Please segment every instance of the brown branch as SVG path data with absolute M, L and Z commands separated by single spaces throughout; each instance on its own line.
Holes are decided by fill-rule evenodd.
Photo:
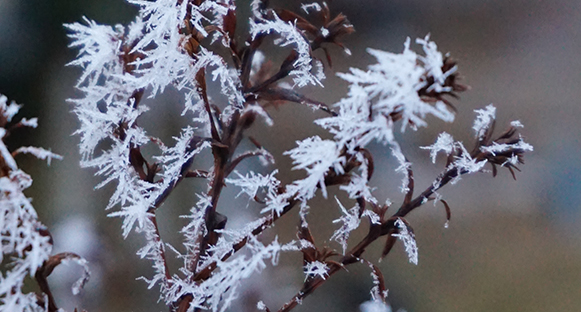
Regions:
M 242 65 L 240 77 L 241 83 L 244 89 L 249 88 L 249 82 L 253 59 L 256 52 L 258 48 L 262 43 L 265 37 L 265 34 L 258 34 L 255 39 L 251 41 L 249 47 L 245 48 L 242 53 L 243 53 L 242 60 Z
M 294 50 L 292 50 L 280 67 L 279 71 L 266 80 L 259 84 L 250 88 L 247 92 L 250 93 L 255 93 L 264 89 L 276 82 L 288 76 L 290 72 L 295 68 L 293 64 L 297 57 L 298 57 L 298 53 Z
M 161 238 L 160 233 L 155 214 L 151 214 L 148 218 L 152 223 L 154 225 L 155 231 L 155 236 L 153 239 L 157 245 L 161 243 Z M 166 258 L 165 251 L 162 247 L 159 251 L 160 253 L 160 257 L 162 258 L 164 266 L 165 274 L 165 278 L 167 279 L 168 285 L 172 280 Z
M 266 229 L 270 227 L 276 221 L 281 217 L 291 210 L 299 201 L 297 200 L 291 200 L 284 208 L 280 214 L 273 214 L 269 215 L 265 221 L 260 225 L 254 228 L 250 235 L 247 236 L 232 246 L 231 251 L 226 254 L 219 260 L 223 262 L 227 260 L 239 250 L 245 246 L 249 238 L 260 234 Z M 194 279 L 197 280 L 203 280 L 209 277 L 211 273 L 215 270 L 217 266 L 217 262 L 213 262 L 200 271 L 197 273 Z
M 305 283 L 300 291 L 289 301 L 278 310 L 278 312 L 286 312 L 291 310 L 297 306 L 305 298 L 311 294 L 333 275 L 339 271 L 345 266 L 357 262 L 360 256 L 365 250 L 365 248 L 380 236 L 376 231 L 370 231 L 366 237 L 356 246 L 347 253 L 342 259 L 338 265 L 328 261 L 329 269 L 325 278 L 317 276 Z
M 59 309 L 56 305 L 54 297 L 50 289 L 47 279 L 48 275 L 52 272 L 52 267 L 47 274 L 43 268 L 44 268 L 47 262 L 46 262 L 41 269 L 37 270 L 36 275 L 35 273 L 35 278 L 40 289 L 47 296 L 48 302 L 48 312 L 55 312 Z M 39 303 L 40 307 L 45 305 L 40 302 Z
M 53 271 L 57 266 L 61 264 L 63 260 L 71 259 L 72 258 L 81 259 L 81 257 L 74 253 L 68 252 L 65 252 L 50 256 L 36 272 L 35 274 L 35 278 L 42 292 L 47 295 L 48 301 L 48 312 L 54 312 L 58 311 L 53 295 L 48 284 L 47 278 Z
M 407 204 L 403 204 L 397 212 L 380 226 L 371 226 L 367 236 L 364 238 L 343 257 L 339 265 L 332 263 L 328 263 L 329 269 L 327 277 L 324 279 L 318 276 L 304 284 L 302 289 L 278 311 L 281 312 L 286 312 L 291 310 L 299 304 L 305 298 L 311 294 L 334 274 L 347 265 L 357 262 L 360 257 L 368 246 L 380 237 L 389 234 L 395 226 L 394 221 L 398 217 L 404 217 L 416 208 L 422 205 L 429 196 L 449 182 L 452 179 L 458 175 L 457 167 L 445 171 L 438 180 L 441 182 L 437 185 L 433 184 Z
M 236 167 L 241 161 L 247 158 L 259 156 L 264 156 L 269 158 L 270 154 L 264 150 L 257 150 L 250 152 L 246 152 L 240 155 L 230 162 L 228 166 L 225 170 L 226 172 L 226 176 L 228 176 Z
M 220 261 L 225 261 L 246 245 L 249 238 L 260 234 L 276 222 L 280 218 L 290 211 L 300 201 L 295 199 L 291 199 L 279 214 L 274 213 L 268 216 L 262 224 L 254 228 L 250 235 L 247 236 L 232 246 L 231 251 L 222 257 Z M 342 184 L 346 182 L 349 172 L 357 167 L 354 162 L 350 162 L 345 165 L 345 174 L 338 176 L 335 173 L 333 169 L 330 169 L 325 176 L 325 185 L 330 186 Z M 203 280 L 209 277 L 212 272 L 214 271 L 217 266 L 217 262 L 212 262 L 195 275 L 194 280 Z M 316 187 L 320 188 L 320 184 Z M 289 197 L 294 198 L 294 196 Z
M 210 125 L 211 129 L 211 135 L 214 140 L 220 142 L 220 137 L 214 121 L 212 110 L 209 101 L 207 94 L 207 88 L 205 78 L 205 70 L 200 70 L 196 75 L 196 80 L 198 84 L 198 91 L 202 97 L 204 104 L 205 109 L 208 115 Z
M 186 178 L 208 178 L 209 176 L 209 172 L 204 170 L 190 170 L 192 171 L 187 171 L 184 176 Z
M 148 212 L 153 212 L 162 205 L 165 200 L 173 191 L 177 186 L 187 175 L 190 172 L 189 169 L 194 161 L 195 155 L 193 155 L 183 163 L 180 169 L 180 174 L 172 181 L 168 185 L 163 191 L 155 200 L 153 206 L 149 208 Z M 194 136 L 190 141 L 186 149 L 185 154 L 189 153 L 200 147 L 200 146 L 206 139 L 196 136 Z
M 288 311 L 292 309 L 317 288 L 343 267 L 356 262 L 364 251 L 366 247 L 378 238 L 385 235 L 390 235 L 397 231 L 395 225 L 395 221 L 406 216 L 415 209 L 432 199 L 432 195 L 438 190 L 455 178 L 459 176 L 470 172 L 468 168 L 460 167 L 451 164 L 454 157 L 463 155 L 451 153 L 448 158 L 447 169 L 425 190 L 418 196 L 411 200 L 413 189 L 413 177 L 411 177 L 411 170 L 407 171 L 410 176 L 408 187 L 410 190 L 406 193 L 404 201 L 396 213 L 385 221 L 380 225 L 375 225 L 371 224 L 367 236 L 354 247 L 344 256 L 339 264 L 328 261 L 329 269 L 326 279 L 319 276 L 307 281 L 299 292 L 279 310 L 279 312 Z M 508 149 L 502 153 L 482 152 L 480 147 L 490 145 L 494 123 L 489 126 L 484 139 L 479 139 L 477 147 L 470 154 L 470 158 L 476 162 L 489 161 L 493 166 L 496 164 L 506 166 L 514 176 L 513 163 L 505 164 L 507 158 L 517 156 L 520 163 L 523 163 L 522 154 L 526 151 L 520 148 L 516 148 Z M 507 141 L 506 144 L 518 144 L 521 139 L 510 139 L 516 132 L 510 129 L 493 142 L 498 142 Z M 385 256 L 390 250 L 394 240 L 388 241 L 382 256 Z M 448 221 L 450 218 L 450 210 L 448 205 L 445 201 L 441 201 L 445 206 Z M 409 224 L 404 220 L 410 231 Z M 380 211 L 383 220 L 383 212 Z
M 228 174 L 227 168 L 231 166 L 232 162 L 231 159 L 242 138 L 244 131 L 255 121 L 255 113 L 251 111 L 241 116 L 239 112 L 235 112 L 230 119 L 230 124 L 222 131 L 222 136 L 216 135 L 217 139 L 212 145 L 212 151 L 214 158 L 214 175 L 211 182 L 211 187 L 207 194 L 210 198 L 210 205 L 204 209 L 204 220 L 207 234 L 198 233 L 197 243 L 199 247 L 195 255 L 191 255 L 193 260 L 187 269 L 191 272 L 196 272 L 201 257 L 207 255 L 208 246 L 216 244 L 220 235 L 216 230 L 223 229 L 227 221 L 226 217 L 216 211 L 221 192 L 225 184 L 224 181 Z M 177 302 L 178 311 L 182 311 L 188 307 L 192 299 L 191 295 L 186 295 Z

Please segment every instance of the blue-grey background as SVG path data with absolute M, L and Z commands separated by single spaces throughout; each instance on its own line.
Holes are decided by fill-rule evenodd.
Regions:
M 335 49 L 333 69 L 328 70 L 325 90 L 305 89 L 306 94 L 332 104 L 346 92 L 346 84 L 333 76 L 333 71 L 347 71 L 350 66 L 363 68 L 375 61 L 364 49 L 370 47 L 399 53 L 407 36 L 414 38 L 429 34 L 443 52 L 449 52 L 458 62 L 463 82 L 473 87 L 454 102 L 458 110 L 457 121 L 449 125 L 429 117 L 430 128 L 400 134 L 403 149 L 414 164 L 417 189 L 427 188 L 444 164 L 431 165 L 427 153 L 416 146 L 431 144 L 442 130 L 471 145 L 473 110 L 494 103 L 497 109 L 499 131 L 512 120 L 519 119 L 525 126 L 522 133 L 535 148 L 514 182 L 506 170 L 493 179 L 488 173 L 469 177 L 441 191 L 453 210 L 450 228 L 444 229 L 444 208 L 427 204 L 408 218 L 416 232 L 420 253 L 419 266 L 409 264 L 400 244 L 381 264 L 393 307 L 414 311 L 581 311 L 581 175 L 580 156 L 581 112 L 581 2 L 572 0 L 544 1 L 441 0 L 331 1 L 334 13 L 345 12 L 357 31 L 344 41 L 354 54 L 349 58 Z M 134 255 L 143 242 L 137 233 L 122 241 L 119 219 L 107 218 L 104 208 L 113 188 L 92 189 L 100 181 L 89 169 L 80 169 L 75 132 L 77 122 L 66 99 L 78 96 L 73 87 L 80 71 L 64 65 L 74 59 L 76 51 L 70 50 L 63 23 L 79 22 L 84 15 L 103 24 L 130 23 L 137 10 L 121 0 L 46 1 L 36 0 L 0 0 L 0 93 L 25 106 L 20 116 L 39 117 L 39 128 L 10 138 L 9 146 L 34 145 L 49 148 L 65 157 L 65 161 L 53 162 L 50 167 L 25 155 L 17 159 L 23 169 L 33 176 L 34 183 L 27 193 L 55 238 L 55 252 L 74 251 L 90 260 L 93 277 L 80 297 L 70 295 L 69 286 L 79 272 L 74 266 L 58 268 L 50 278 L 59 306 L 71 311 L 77 306 L 92 311 L 167 311 L 157 300 L 157 292 L 135 277 L 151 275 L 150 264 Z M 262 300 L 275 311 L 298 290 L 303 279 L 300 254 L 287 254 L 275 270 L 267 269 L 245 286 L 245 294 L 231 311 L 254 311 L 257 300 Z M 272 111 L 274 129 L 259 124 L 251 131 L 276 157 L 282 173 L 290 173 L 290 163 L 280 153 L 293 147 L 296 140 L 322 131 L 310 122 L 321 115 L 291 104 Z M 368 268 L 353 266 L 333 277 L 295 311 L 357 311 L 359 304 L 369 298 L 370 281 Z M 192 207 L 195 192 L 204 192 L 204 183 L 194 181 L 185 183 L 160 213 L 161 232 L 172 244 L 179 245 L 179 237 L 173 235 L 181 221 L 175 217 Z M 142 122 L 158 135 L 168 138 L 179 130 L 180 95 L 169 89 L 160 100 L 149 102 L 156 115 Z M 403 198 L 397 191 L 400 177 L 393 171 L 395 164 L 384 146 L 372 146 L 377 167 L 374 180 L 379 198 L 390 198 L 397 206 Z M 328 224 L 313 233 L 321 245 L 327 243 L 334 227 L 330 221 L 340 214 L 333 198 L 312 202 L 312 223 Z M 246 207 L 246 199 L 226 200 L 220 205 L 234 225 L 257 213 L 255 206 Z M 267 236 L 279 230 L 279 239 L 293 239 L 297 218 L 287 215 Z M 369 247 L 367 258 L 376 262 L 382 247 L 380 242 Z M 169 267 L 176 269 L 180 262 L 174 260 Z M 229 190 L 228 196 L 237 194 L 236 190 Z M 201 159 L 200 168 L 209 162 Z

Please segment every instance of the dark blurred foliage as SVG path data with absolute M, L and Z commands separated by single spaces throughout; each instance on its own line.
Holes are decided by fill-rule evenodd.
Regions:
M 2 16 L 3 33 L 0 37 L 2 49 L 1 56 L 2 64 L 0 76 L 0 86 L 5 94 L 21 103 L 27 103 L 26 109 L 30 111 L 39 109 L 43 102 L 43 90 L 46 86 L 46 81 L 49 71 L 59 66 L 64 66 L 65 62 L 74 58 L 75 52 L 67 48 L 68 41 L 63 23 L 69 23 L 81 20 L 82 15 L 105 24 L 127 23 L 131 21 L 137 12 L 136 8 L 122 1 L 114 0 L 48 1 L 33 0 L 21 1 L 3 0 L 0 6 L 0 16 Z

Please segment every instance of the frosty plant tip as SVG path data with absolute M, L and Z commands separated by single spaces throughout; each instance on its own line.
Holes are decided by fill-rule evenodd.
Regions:
M 72 293 L 77 295 L 88 280 L 90 273 L 85 260 L 76 254 L 67 252 L 56 254 L 52 254 L 53 241 L 49 229 L 40 222 L 30 199 L 23 192 L 32 185 L 32 178 L 18 167 L 16 160 L 24 154 L 30 154 L 49 163 L 54 159 L 62 160 L 61 156 L 44 149 L 36 147 L 19 147 L 11 152 L 3 141 L 23 127 L 37 128 L 37 118 L 14 120 L 21 107 L 13 101 L 9 103 L 6 96 L 0 94 L 0 232 L 2 251 L 0 255 L 0 261 L 5 265 L 0 276 L 0 311 L 4 312 L 21 311 L 56 311 L 57 308 L 48 283 L 47 278 L 57 266 L 64 262 L 73 261 L 83 266 L 84 270 L 83 276 L 72 286 Z M 40 288 L 41 294 L 25 293 L 23 289 L 27 277 L 33 277 Z
M 240 291 L 248 279 L 290 252 L 301 252 L 303 259 L 296 268 L 305 275 L 294 297 L 277 303 L 265 291 L 253 306 L 268 312 L 276 305 L 279 311 L 290 311 L 324 283 L 333 281 L 333 275 L 356 262 L 369 268 L 373 283 L 370 302 L 362 306 L 365 311 L 387 309 L 387 291 L 377 259 L 366 259 L 365 251 L 374 241 L 383 241 L 382 259 L 400 239 L 412 263 L 417 264 L 422 253 L 406 215 L 429 201 L 441 201 L 449 221 L 451 209 L 436 191 L 447 184 L 458 182 L 462 175 L 485 171 L 489 166 L 495 176 L 499 167 L 506 167 L 513 175 L 523 161 L 523 154 L 533 149 L 518 132 L 523 124 L 513 121 L 505 132 L 494 134 L 495 107 L 476 110 L 475 145 L 471 150 L 444 132 L 427 149 L 433 162 L 441 151 L 448 159 L 440 175 L 418 192 L 411 165 L 394 136 L 394 131 L 415 130 L 428 126 L 428 115 L 451 123 L 455 110 L 451 101 L 468 88 L 459 83 L 458 66 L 448 55 L 442 55 L 430 37 L 406 40 L 398 54 L 369 48 L 376 62 L 365 69 L 353 68 L 339 75 L 348 85 L 348 94 L 331 106 L 304 94 L 303 86 L 324 87 L 325 75 L 333 75 L 332 62 L 350 62 L 350 53 L 341 40 L 355 31 L 345 15 L 333 13 L 325 2 L 304 3 L 297 12 L 271 6 L 268 1 L 251 1 L 250 16 L 240 16 L 234 1 L 222 0 L 127 0 L 139 8 L 139 14 L 130 25 L 106 26 L 86 18 L 82 23 L 68 24 L 70 47 L 78 50 L 78 57 L 69 64 L 83 69 L 76 86 L 82 95 L 70 101 L 80 122 L 77 132 L 83 167 L 95 168 L 103 180 L 98 187 L 113 183 L 116 188 L 108 203 L 109 216 L 123 219 L 120 235 L 126 237 L 134 231 L 148 241 L 136 254 L 152 262 L 153 276 L 142 277 L 148 288 L 157 288 L 160 299 L 173 311 L 240 311 Z M 304 173 L 301 178 L 283 184 L 268 145 L 261 137 L 250 137 L 246 131 L 259 121 L 276 128 L 279 121 L 269 115 L 270 107 L 291 102 L 308 106 L 325 116 L 314 122 L 330 134 L 328 140 L 315 135 L 297 141 L 296 147 L 277 157 L 290 157 L 294 169 Z M 149 114 L 144 98 L 157 98 L 167 87 L 180 91 L 183 96 L 182 117 L 188 124 L 168 142 L 153 136 L 142 116 Z M 167 244 L 160 234 L 157 220 L 167 198 L 184 179 L 201 179 L 207 182 L 207 189 L 192 189 L 198 199 L 186 204 L 190 212 L 174 223 L 184 242 L 181 246 Z M 16 227 L 2 234 L 5 251 L 32 261 L 16 267 L 19 276 L 43 271 L 50 259 L 49 241 L 35 225 L 30 225 L 31 241 L 11 240 Z M 377 187 L 369 184 L 375 169 L 373 153 L 366 146 L 379 141 L 398 164 L 395 175 L 402 177 L 401 198 L 394 202 L 375 196 Z M 321 195 L 337 206 L 340 217 L 327 225 L 336 229 L 331 237 L 315 240 L 310 229 L 324 225 L 310 223 L 309 213 L 319 208 L 310 200 Z M 240 215 L 225 212 L 221 206 L 237 205 L 222 196 L 225 185 L 237 189 L 257 205 L 254 219 L 238 227 Z M 300 216 L 294 241 L 268 240 L 264 232 L 278 233 L 277 223 L 289 222 L 289 213 Z M 24 185 L 8 151 L 3 151 L 5 185 L 20 193 Z M 56 311 L 56 300 L 42 287 L 44 299 L 34 309 Z M 240 164 L 257 156 L 265 166 L 256 171 L 246 169 Z M 279 47 L 283 57 L 277 65 L 265 47 L 267 42 Z M 202 154 L 212 155 L 212 167 L 203 169 L 197 157 Z M 168 258 L 176 256 L 183 262 L 178 270 L 168 267 Z M 358 242 L 349 239 L 355 229 L 368 233 Z M 22 222 L 38 222 L 29 208 Z M 239 23 L 249 23 L 249 33 L 239 33 Z M 221 97 L 212 97 L 211 87 L 218 86 Z M 11 297 L 15 290 L 3 289 L 4 299 Z M 13 205 L 29 207 L 24 197 Z M 332 59 L 333 50 L 346 52 Z M 333 195 L 343 192 L 347 201 Z M 20 289 L 16 282 L 12 289 Z

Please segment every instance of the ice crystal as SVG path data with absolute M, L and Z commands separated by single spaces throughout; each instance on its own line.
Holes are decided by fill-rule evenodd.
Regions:
M 483 146 L 479 149 L 482 151 L 494 155 L 508 151 L 512 149 L 516 149 L 524 151 L 532 151 L 533 149 L 532 145 L 531 145 L 527 143 L 521 138 L 519 138 L 519 141 L 514 144 L 504 144 L 506 143 L 501 144 L 494 142 L 489 146 Z
M 297 28 L 293 23 L 283 21 L 274 11 L 270 11 L 271 19 L 260 17 L 250 20 L 250 32 L 253 39 L 260 34 L 269 34 L 274 33 L 278 34 L 278 38 L 273 42 L 281 47 L 292 46 L 298 55 L 293 62 L 295 68 L 289 73 L 293 78 L 294 84 L 299 87 L 303 87 L 307 85 L 316 85 L 323 86 L 321 82 L 324 76 L 317 75 L 312 73 L 313 69 L 312 64 L 318 62 L 311 57 L 311 51 L 310 44 L 303 34 Z
M 194 294 L 195 301 L 192 302 L 188 311 L 192 311 L 196 307 L 202 307 L 214 311 L 225 311 L 232 303 L 237 296 L 237 291 L 241 284 L 242 280 L 250 277 L 253 273 L 262 271 L 266 266 L 266 260 L 270 260 L 273 265 L 277 264 L 279 253 L 284 250 L 285 246 L 278 243 L 276 239 L 268 245 L 264 245 L 255 239 L 251 239 L 246 246 L 251 253 L 251 257 L 241 256 L 226 262 L 221 261 L 217 263 L 217 269 L 212 276 L 198 285 L 190 283 L 185 279 L 180 278 L 177 275 L 172 278 L 173 283 L 167 294 L 166 301 L 170 302 L 178 298 L 184 294 Z
M 51 151 L 36 147 L 20 147 L 14 152 L 17 154 L 22 153 L 26 153 L 34 155 L 37 159 L 47 160 L 47 164 L 50 165 L 52 159 L 63 160 L 62 156 L 59 155 L 51 152 Z
M 401 190 L 411 197 L 411 167 L 394 136 L 396 123 L 402 130 L 427 126 L 426 118 L 429 114 L 449 123 L 454 119 L 450 104 L 440 96 L 457 92 L 456 66 L 440 53 L 428 36 L 414 40 L 420 53 L 413 52 L 409 37 L 401 53 L 367 49 L 377 62 L 364 70 L 351 68 L 349 73 L 337 74 L 349 84 L 349 93 L 331 108 L 295 93 L 295 89 L 310 85 L 323 87 L 323 63 L 313 56 L 313 49 L 327 49 L 320 44 L 334 43 L 350 53 L 336 38 L 353 30 L 343 14 L 331 19 L 327 5 L 314 2 L 300 5 L 306 19 L 289 11 L 269 8 L 267 1 L 252 0 L 247 42 L 238 42 L 236 14 L 240 11 L 233 0 L 182 1 L 166 0 L 127 0 L 139 8 L 138 16 L 127 26 L 104 26 L 84 17 L 83 23 L 68 24 L 71 47 L 79 49 L 78 56 L 69 65 L 79 66 L 83 71 L 77 83 L 81 96 L 71 101 L 79 122 L 81 166 L 95 168 L 103 180 L 97 186 L 116 184 L 106 209 L 114 209 L 109 216 L 122 218 L 122 233 L 125 238 L 133 231 L 141 233 L 147 242 L 136 254 L 152 262 L 154 276 L 142 278 L 150 288 L 160 286 L 160 299 L 172 306 L 188 302 L 187 311 L 199 310 L 224 311 L 233 305 L 243 280 L 264 269 L 268 260 L 275 266 L 281 251 L 296 251 L 305 253 L 304 271 L 307 278 L 325 279 L 339 263 L 322 257 L 310 233 L 286 244 L 275 241 L 264 243 L 256 236 L 293 208 L 298 211 L 301 229 L 308 229 L 309 202 L 320 188 L 323 198 L 328 196 L 327 184 L 337 185 L 356 205 L 348 210 L 337 200 L 342 215 L 333 222 L 340 225 L 331 238 L 339 243 L 346 255 L 350 233 L 358 227 L 364 215 L 376 230 L 385 226 L 387 206 L 380 207 L 369 183 L 373 170 L 373 159 L 366 147 L 373 141 L 389 146 L 398 165 L 396 171 L 403 175 Z M 276 177 L 278 169 L 269 169 L 266 174 L 251 170 L 244 172 L 237 166 L 246 157 L 259 157 L 264 165 L 274 164 L 273 157 L 255 138 L 249 138 L 257 149 L 240 153 L 236 148 L 246 137 L 244 131 L 260 116 L 270 127 L 274 122 L 267 112 L 267 106 L 286 100 L 297 102 L 329 114 L 315 122 L 331 134 L 331 140 L 313 136 L 297 141 L 297 146 L 283 153 L 292 159 L 293 170 L 304 170 L 306 176 L 284 184 Z M 162 240 L 155 219 L 166 198 L 183 179 L 190 177 L 207 179 L 207 191 L 197 193 L 197 201 L 182 219 L 183 247 L 173 247 Z M 170 144 L 152 136 L 140 122 L 149 109 L 141 99 L 158 97 L 167 87 L 183 93 L 182 116 L 190 121 Z M 440 150 L 450 156 L 447 171 L 458 173 L 451 182 L 457 181 L 461 174 L 480 171 L 488 160 L 471 156 L 462 144 L 444 132 L 429 149 L 432 162 Z M 235 187 L 250 200 L 261 204 L 261 216 L 236 228 L 218 211 L 220 192 L 226 186 Z M 0 188 L 17 187 L 22 190 L 30 184 L 28 176 L 19 171 L 7 147 L 0 143 L 0 154 L 11 169 L 11 177 L 0 177 Z M 517 152 L 495 161 L 513 165 L 520 161 L 518 152 L 533 150 L 522 140 L 509 146 L 501 142 L 479 146 L 481 152 L 495 155 L 511 149 Z M 260 44 L 264 38 L 272 38 L 275 45 L 291 52 L 273 77 L 267 77 L 270 66 Z M 398 217 L 393 236 L 402 240 L 411 262 L 417 264 L 417 246 L 410 227 Z M 480 140 L 487 134 L 494 116 L 494 107 L 479 110 L 474 128 Z M 215 164 L 207 170 L 194 169 L 194 158 L 210 150 Z M 0 106 L 4 118 L 10 122 L 20 107 L 0 96 Z M 59 156 L 43 149 L 23 148 L 16 153 L 31 153 L 48 161 Z M 166 249 L 184 263 L 177 273 L 168 271 Z M 389 311 L 389 306 L 376 300 L 360 307 L 365 312 Z M 140 151 L 153 145 L 157 154 L 145 157 Z M 32 274 L 44 255 L 23 271 Z M 227 103 L 216 103 L 211 94 L 222 94 Z M 219 88 L 218 92 L 207 92 L 210 79 Z M 21 125 L 36 126 L 36 120 L 21 119 Z M 435 192 L 444 181 L 441 176 L 433 185 Z M 311 24 L 311 18 L 323 18 L 323 23 Z M 18 204 L 23 207 L 30 204 L 24 197 Z M 381 274 L 374 273 L 377 289 Z M 267 310 L 265 304 L 259 301 L 257 308 Z M 427 195 L 420 199 L 422 204 L 429 200 Z M 293 301 L 301 303 L 302 293 Z M 523 126 L 515 120 L 513 127 Z M 152 101 L 147 105 L 163 105 Z
M 443 151 L 449 156 L 455 149 L 455 142 L 452 136 L 445 132 L 441 132 L 436 141 L 433 145 L 425 147 L 419 147 L 422 149 L 426 149 L 430 150 L 430 156 L 433 163 L 437 162 L 436 161 L 436 157 L 438 152 Z
M 272 199 L 276 197 L 277 193 L 276 192 L 280 184 L 280 181 L 274 177 L 278 173 L 278 169 L 268 175 L 264 176 L 260 174 L 252 172 L 244 176 L 238 172 L 234 172 L 238 175 L 238 179 L 231 178 L 227 178 L 226 181 L 227 183 L 235 185 L 241 188 L 240 193 L 236 196 L 240 196 L 242 194 L 246 194 L 250 198 L 255 198 L 258 194 L 260 189 L 264 189 L 266 195 L 268 199 Z
M 391 235 L 400 239 L 404 244 L 405 250 L 408 255 L 409 262 L 418 265 L 418 249 L 415 238 L 414 234 L 408 230 L 408 228 L 404 221 L 399 218 L 395 221 L 395 225 L 399 228 L 399 232 Z
M 293 182 L 298 192 L 297 197 L 303 200 L 308 200 L 313 198 L 318 185 L 324 197 L 327 198 L 327 193 L 324 180 L 326 173 L 330 167 L 338 174 L 342 174 L 344 170 L 342 166 L 345 162 L 345 156 L 340 156 L 341 148 L 335 141 L 327 140 L 322 140 L 320 137 L 316 136 L 297 142 L 298 147 L 284 153 L 293 159 L 294 169 L 303 169 L 307 171 L 307 178 Z
M 328 274 L 329 266 L 328 268 L 327 264 L 319 261 L 313 261 L 306 264 L 305 264 L 303 269 L 305 274 L 306 275 L 305 280 L 310 277 L 320 277 L 324 280 Z
M 516 128 L 523 128 L 524 126 L 519 120 L 515 120 L 511 122 L 511 126 L 515 127 Z
M 40 221 L 30 199 L 23 192 L 32 185 L 32 178 L 19 168 L 13 155 L 20 153 L 29 153 L 41 159 L 63 159 L 60 155 L 49 152 L 41 148 L 29 147 L 20 148 L 12 154 L 3 141 L 8 131 L 4 128 L 0 128 L 0 161 L 2 169 L 0 176 L 0 232 L 1 248 L 0 259 L 5 265 L 0 277 L 0 312 L 23 311 L 47 311 L 48 306 L 40 306 L 36 303 L 38 299 L 35 293 L 23 293 L 24 281 L 27 276 L 34 277 L 36 272 L 51 255 L 52 243 L 46 228 Z M 12 102 L 7 105 L 7 98 L 0 94 L 0 111 L 5 121 L 10 122 L 22 106 Z M 19 125 L 32 127 L 36 127 L 36 119 L 27 120 L 23 118 Z M 48 302 L 44 296 L 44 303 Z
M 343 206 L 339 200 L 335 196 L 335 199 L 341 210 L 342 214 L 340 218 L 333 221 L 333 223 L 341 223 L 341 227 L 335 231 L 330 240 L 334 240 L 341 244 L 343 250 L 343 254 L 345 254 L 347 247 L 347 242 L 351 232 L 359 227 L 360 222 L 359 213 L 360 207 L 356 206 L 348 210 Z
M 361 197 L 367 201 L 373 203 L 378 203 L 377 199 L 371 194 L 375 188 L 368 185 L 369 169 L 369 165 L 368 161 L 361 152 L 357 152 L 355 155 L 356 160 L 361 163 L 358 169 L 359 172 L 352 172 L 350 182 L 346 185 L 341 185 L 340 189 L 346 192 L 349 196 L 349 198 L 354 199 Z
M 368 71 L 352 68 L 349 73 L 337 74 L 350 84 L 348 96 L 334 105 L 339 108 L 338 116 L 320 119 L 317 123 L 330 130 L 338 141 L 352 150 L 357 146 L 366 146 L 373 138 L 383 143 L 390 143 L 394 142 L 393 131 L 393 121 L 389 116 L 393 114 L 401 114 L 402 121 L 401 130 L 403 131 L 408 125 L 414 128 L 418 126 L 426 126 L 424 119 L 426 115 L 430 114 L 449 122 L 453 121 L 454 116 L 442 101 L 437 101 L 433 106 L 423 100 L 417 92 L 427 85 L 427 76 L 432 75 L 437 81 L 436 85 L 441 85 L 443 79 L 453 73 L 455 68 L 445 73 L 437 69 L 443 65 L 442 56 L 436 49 L 436 45 L 427 38 L 416 40 L 424 49 L 426 56 L 420 56 L 411 50 L 409 37 L 404 46 L 404 51 L 400 54 L 371 49 L 367 51 L 377 59 L 378 63 L 370 66 Z
M 477 137 L 480 139 L 485 135 L 490 126 L 492 121 L 495 119 L 496 109 L 491 103 L 483 109 L 475 110 L 477 117 L 474 123 L 473 128 L 475 132 Z
M 308 12 L 313 11 L 318 12 L 322 10 L 322 9 L 319 3 L 313 2 L 314 3 L 310 3 L 306 4 L 306 3 L 301 4 L 301 9 L 306 13 L 310 13 Z
M 398 144 L 392 144 L 392 153 L 400 165 L 395 169 L 395 171 L 404 175 L 400 189 L 402 193 L 406 193 L 410 190 L 408 186 L 410 177 L 409 175 L 409 171 L 411 167 L 411 163 L 406 159 L 401 150 Z

